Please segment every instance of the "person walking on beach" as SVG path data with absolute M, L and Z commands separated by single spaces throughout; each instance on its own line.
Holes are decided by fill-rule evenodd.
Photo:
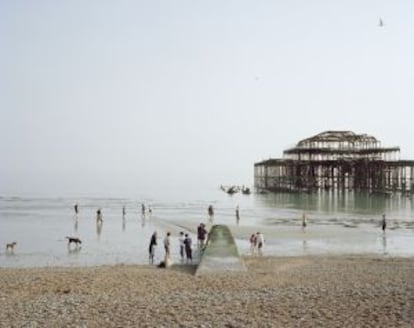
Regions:
M 77 217 L 79 210 L 78 212 L 79 208 L 78 210 L 78 204 L 75 204 L 74 207 L 75 214 Z
M 125 217 L 126 213 L 126 209 L 124 205 L 122 208 L 122 216 Z
M 181 261 L 185 260 L 184 259 L 185 247 L 185 239 L 184 232 L 181 231 L 179 237 L 179 242 Z
M 184 242 L 185 247 L 185 251 L 187 260 L 187 262 L 192 262 L 192 240 L 190 236 L 186 232 Z
M 171 234 L 170 232 L 167 232 L 166 237 L 164 239 L 165 258 L 165 262 L 167 265 L 167 260 L 171 259 L 170 258 L 171 237 L 170 238 Z
M 200 223 L 200 224 L 197 229 L 197 230 L 198 248 L 203 249 L 205 245 L 205 241 L 207 233 L 207 231 L 205 228 L 205 227 L 204 223 Z
M 387 224 L 386 220 L 386 216 L 384 213 L 382 216 L 382 231 L 385 233 L 386 228 Z
M 151 237 L 149 247 L 149 263 L 152 264 L 154 263 L 155 249 L 157 245 L 157 233 L 155 230 Z
M 145 215 L 145 204 L 142 203 L 141 206 L 141 211 L 142 215 Z
M 256 239 L 257 237 L 257 242 L 258 254 L 261 255 L 262 255 L 262 249 L 264 245 L 264 237 L 262 233 L 261 232 L 257 232 Z

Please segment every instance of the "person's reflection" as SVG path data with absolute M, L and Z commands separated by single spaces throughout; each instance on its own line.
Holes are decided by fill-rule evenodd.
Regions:
M 68 248 L 68 253 L 69 255 L 78 254 L 80 252 L 81 248 L 81 246 L 77 246 L 73 248 L 69 247 Z
M 124 215 L 122 218 L 122 231 L 125 231 L 126 227 L 126 220 Z
M 385 234 L 383 234 L 382 238 L 383 254 L 387 254 L 387 238 Z
M 77 216 L 74 222 L 74 232 L 76 233 L 78 230 L 78 221 Z
M 101 236 L 103 224 L 103 221 L 97 221 L 96 226 L 96 230 L 98 238 Z
M 302 242 L 302 247 L 304 252 L 306 252 L 308 248 L 307 241 L 305 238 Z
M 146 223 L 146 218 L 145 214 L 142 214 L 141 217 L 141 223 L 142 227 L 144 227 Z

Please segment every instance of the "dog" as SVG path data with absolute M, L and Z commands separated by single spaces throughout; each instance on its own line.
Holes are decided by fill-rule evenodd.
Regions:
M 6 251 L 14 252 L 14 249 L 17 244 L 17 242 L 13 241 L 15 242 L 7 243 L 6 246 Z
M 71 237 L 67 236 L 66 239 L 68 239 L 68 246 L 72 245 L 70 244 L 73 243 L 77 246 L 81 246 L 79 245 L 83 242 L 78 238 L 76 237 Z

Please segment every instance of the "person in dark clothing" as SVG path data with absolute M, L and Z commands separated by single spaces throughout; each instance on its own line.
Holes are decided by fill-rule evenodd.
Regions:
M 382 216 L 382 230 L 385 234 L 386 226 L 387 226 L 386 217 L 384 213 Z
M 191 237 L 187 234 L 185 234 L 184 244 L 185 248 L 185 250 L 187 261 L 193 262 L 192 261 L 192 241 Z
M 208 208 L 208 215 L 210 219 L 211 221 L 214 215 L 214 210 L 212 205 L 209 205 Z
M 155 249 L 157 245 L 157 235 L 156 231 L 152 234 L 149 246 L 149 260 L 150 264 L 153 264 L 154 262 Z
M 198 243 L 198 247 L 202 249 L 205 245 L 206 236 L 207 234 L 207 230 L 205 229 L 205 225 L 202 223 L 201 222 L 197 229 L 197 235 Z

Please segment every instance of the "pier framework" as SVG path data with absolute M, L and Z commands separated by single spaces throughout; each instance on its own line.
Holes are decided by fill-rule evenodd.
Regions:
M 364 190 L 383 193 L 396 192 L 403 192 L 414 193 L 414 160 L 399 160 L 400 147 L 381 147 L 381 143 L 374 137 L 364 134 L 359 135 L 349 131 L 327 131 L 300 141 L 295 147 L 285 150 L 283 159 L 270 159 L 254 164 L 254 175 L 255 187 L 260 190 L 285 191 L 349 190 Z

